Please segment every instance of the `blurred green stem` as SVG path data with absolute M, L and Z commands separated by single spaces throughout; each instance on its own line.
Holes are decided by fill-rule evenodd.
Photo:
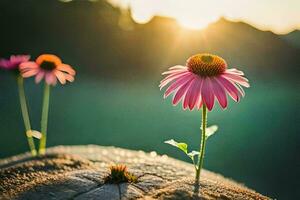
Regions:
M 25 92 L 24 87 L 24 80 L 22 76 L 20 75 L 17 76 L 18 89 L 19 93 L 19 97 L 21 108 L 22 115 L 26 131 L 26 135 L 27 137 L 28 143 L 32 156 L 36 156 L 37 152 L 36 150 L 34 141 L 32 136 L 27 133 L 30 131 L 31 131 L 31 127 L 30 122 L 27 105 L 26 100 Z
M 206 140 L 206 135 L 207 117 L 207 108 L 205 104 L 203 104 L 202 113 L 202 132 L 200 148 L 200 153 L 198 159 L 198 166 L 196 170 L 196 182 L 199 183 L 200 179 L 200 173 L 203 165 L 204 159 L 205 150 Z
M 46 150 L 46 145 L 47 129 L 48 119 L 49 105 L 50 89 L 50 85 L 49 85 L 46 83 L 45 83 L 43 99 L 41 123 L 41 134 L 42 134 L 40 142 L 39 150 L 39 154 L 41 155 L 45 154 Z

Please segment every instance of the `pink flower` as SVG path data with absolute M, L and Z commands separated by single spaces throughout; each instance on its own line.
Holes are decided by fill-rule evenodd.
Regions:
M 15 70 L 19 68 L 19 66 L 22 62 L 26 62 L 27 61 L 31 58 L 30 57 L 29 55 L 12 55 L 11 54 L 10 59 L 0 59 L 0 68 L 2 68 L 8 70 Z
M 24 62 L 20 64 L 20 69 L 21 73 L 24 78 L 35 76 L 35 82 L 38 83 L 44 78 L 45 78 L 45 80 L 48 85 L 56 85 L 58 79 L 61 84 L 65 84 L 66 82 L 67 81 L 72 82 L 74 81 L 74 77 L 76 73 L 74 69 L 69 65 L 62 63 L 61 59 L 58 57 L 54 55 L 50 54 L 43 54 L 38 57 L 35 62 L 29 61 L 31 62 Z
M 191 111 L 195 108 L 200 109 L 204 103 L 210 111 L 213 109 L 215 97 L 224 110 L 227 106 L 227 97 L 226 93 L 236 102 L 240 101 L 240 97 L 245 95 L 245 93 L 241 86 L 250 87 L 247 79 L 243 77 L 244 73 L 236 69 L 227 69 L 227 64 L 225 60 L 218 56 L 209 54 L 198 54 L 191 57 L 187 60 L 186 66 L 180 66 L 180 65 L 169 68 L 170 69 L 162 74 L 167 75 L 159 84 L 160 89 L 171 83 L 164 93 L 164 98 L 168 97 L 172 93 L 174 93 L 172 104 L 176 105 L 182 99 L 183 110 L 189 108 Z

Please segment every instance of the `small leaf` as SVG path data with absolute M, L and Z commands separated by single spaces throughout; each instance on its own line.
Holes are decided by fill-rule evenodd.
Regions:
M 218 130 L 218 126 L 217 125 L 213 125 L 211 126 L 206 128 L 206 139 L 212 135 Z M 202 125 L 200 129 L 202 130 Z
M 187 150 L 188 146 L 186 143 L 179 143 L 172 139 L 167 141 L 166 141 L 163 143 L 169 144 L 178 148 L 183 151 L 183 152 L 187 154 Z
M 33 130 L 28 130 L 26 133 L 27 136 L 29 137 L 33 137 L 39 139 L 43 136 L 42 135 L 39 131 Z
M 206 129 L 206 138 L 207 138 L 214 134 L 214 132 L 215 134 L 218 129 L 218 126 L 214 125 L 212 126 L 211 126 L 207 128 Z
M 201 153 L 197 151 L 193 151 L 187 154 L 189 157 L 193 157 L 200 154 Z

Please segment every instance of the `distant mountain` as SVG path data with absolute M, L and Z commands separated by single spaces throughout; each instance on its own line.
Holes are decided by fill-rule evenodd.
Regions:
M 156 76 L 168 67 L 175 64 L 184 64 L 186 59 L 191 55 L 201 52 L 210 52 L 220 55 L 226 59 L 231 67 L 237 67 L 253 75 L 264 79 L 277 77 L 284 78 L 290 78 L 295 77 L 300 68 L 300 50 L 282 37 L 271 32 L 261 31 L 245 23 L 239 22 L 232 22 L 222 18 L 218 21 L 210 25 L 203 31 L 188 30 L 183 28 L 173 19 L 161 17 L 154 17 L 149 23 L 142 25 L 134 23 L 130 16 L 130 11 L 126 12 L 113 7 L 105 1 L 73 1 L 69 3 L 63 3 L 58 1 L 48 0 L 41 1 L 37 0 L 19 1 L 17 6 L 9 0 L 1 0 L 0 5 L 0 24 L 1 28 L 0 47 L 0 55 L 7 55 L 11 53 L 22 53 L 27 52 L 34 56 L 44 52 L 52 52 L 61 56 L 69 63 L 74 65 L 81 72 L 93 76 L 98 76 L 110 78 L 135 78 L 149 76 Z
M 156 38 L 162 38 L 158 41 L 151 41 L 152 45 L 167 44 L 168 49 L 163 52 L 167 54 L 157 53 L 167 57 L 173 61 L 179 62 L 190 55 L 199 52 L 211 52 L 221 55 L 229 61 L 230 66 L 236 66 L 258 76 L 268 77 L 272 77 L 277 75 L 291 77 L 295 71 L 299 71 L 300 64 L 296 63 L 300 61 L 299 55 L 300 51 L 296 48 L 280 38 L 280 36 L 268 31 L 261 31 L 243 22 L 232 22 L 223 18 L 216 22 L 210 25 L 204 31 L 181 31 L 179 27 L 175 25 L 173 21 L 156 17 L 148 24 L 144 26 L 150 33 L 151 29 Z M 159 29 L 162 31 L 153 31 Z
M 297 47 L 300 48 L 300 30 L 295 30 L 285 35 L 281 36 L 281 38 L 282 38 L 292 45 Z

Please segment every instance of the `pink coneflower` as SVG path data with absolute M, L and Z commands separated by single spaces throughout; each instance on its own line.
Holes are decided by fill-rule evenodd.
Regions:
M 35 62 L 29 61 L 31 62 L 24 62 L 20 64 L 20 70 L 23 77 L 25 78 L 33 76 L 37 76 L 35 78 L 36 83 L 39 83 L 45 76 L 45 80 L 48 85 L 56 85 L 58 79 L 61 84 L 65 84 L 67 80 L 68 81 L 72 82 L 74 81 L 75 71 L 71 66 L 63 63 L 62 62 L 60 58 L 54 55 L 50 54 L 43 54 L 38 57 Z
M 192 151 L 188 153 L 187 144 L 182 142 L 177 142 L 172 139 L 164 142 L 176 147 L 183 151 L 189 158 L 191 158 L 195 167 L 196 175 L 196 182 L 199 183 L 200 177 L 200 172 L 203 166 L 206 142 L 207 138 L 216 132 L 218 126 L 212 126 L 207 128 L 207 108 L 209 111 L 213 109 L 215 97 L 223 109 L 227 107 L 227 97 L 226 92 L 234 100 L 238 102 L 241 96 L 245 95 L 244 91 L 241 86 L 249 87 L 248 81 L 244 76 L 243 78 L 244 73 L 236 69 L 227 69 L 227 64 L 225 60 L 218 56 L 210 54 L 198 54 L 190 57 L 187 61 L 186 66 L 176 66 L 169 68 L 170 69 L 162 74 L 167 76 L 161 82 L 159 86 L 161 89 L 170 83 L 171 83 L 164 93 L 164 99 L 172 93 L 174 93 L 173 100 L 173 104 L 176 105 L 182 99 L 183 110 L 188 108 L 192 110 L 195 108 L 200 109 L 202 107 L 201 142 L 199 151 Z M 195 156 L 198 155 L 197 163 L 195 161 Z
M 30 58 L 30 56 L 28 55 L 12 55 L 11 54 L 10 59 L 0 59 L 0 68 L 8 70 L 16 70 L 18 69 L 20 64 L 23 62 L 27 62 Z
M 41 129 L 41 135 L 38 154 L 44 154 L 46 150 L 47 127 L 49 107 L 50 91 L 51 85 L 56 85 L 58 79 L 61 84 L 65 84 L 67 81 L 72 82 L 74 81 L 74 77 L 76 73 L 74 69 L 69 65 L 62 63 L 61 59 L 55 55 L 49 54 L 43 54 L 38 57 L 35 62 L 25 62 L 20 64 L 20 68 L 21 74 L 24 78 L 35 76 L 35 82 L 38 83 L 45 77 L 45 81 L 46 83 L 44 87 L 43 102 L 42 106 Z
M 162 74 L 167 76 L 160 82 L 160 89 L 173 82 L 167 89 L 164 94 L 164 98 L 168 97 L 172 93 L 174 93 L 173 104 L 175 105 L 182 99 L 182 104 L 184 109 L 189 108 L 191 111 L 195 108 L 200 109 L 203 103 L 207 106 L 208 110 L 212 110 L 214 103 L 214 99 L 216 98 L 222 108 L 227 108 L 227 99 L 226 92 L 234 100 L 237 102 L 240 100 L 240 97 L 245 95 L 244 91 L 241 86 L 249 87 L 248 81 L 244 76 L 243 78 L 244 73 L 236 69 L 227 69 L 227 64 L 225 60 L 218 56 L 210 54 L 198 54 L 190 57 L 187 61 L 186 66 L 180 66 L 180 65 L 169 68 L 170 69 Z

